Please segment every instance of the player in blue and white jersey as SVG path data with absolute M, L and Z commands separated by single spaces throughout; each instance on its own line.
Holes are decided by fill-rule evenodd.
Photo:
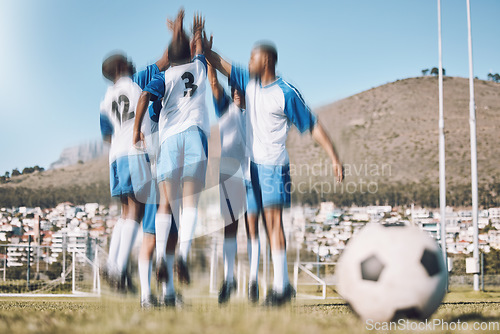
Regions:
M 219 292 L 219 304 L 226 303 L 236 288 L 236 281 L 234 277 L 234 266 L 237 248 L 237 237 L 238 220 L 245 216 L 246 210 L 246 194 L 245 185 L 250 182 L 245 177 L 248 173 L 249 161 L 246 154 L 245 135 L 245 101 L 242 93 L 232 88 L 230 98 L 226 93 L 218 80 L 215 68 L 208 65 L 208 78 L 212 89 L 215 111 L 218 118 L 221 146 L 219 188 L 221 212 L 224 219 L 224 243 L 223 247 L 224 267 L 224 280 Z M 254 274 L 258 270 L 258 264 L 256 269 L 252 267 Z M 248 244 L 251 244 L 249 236 Z
M 111 196 L 120 198 L 122 205 L 122 212 L 118 222 L 114 226 L 110 243 L 109 254 L 105 272 L 112 282 L 117 283 L 117 287 L 121 289 L 125 288 L 126 269 L 129 255 L 137 233 L 138 226 L 144 212 L 144 206 L 136 197 L 138 189 L 134 189 L 133 180 L 138 175 L 131 169 L 130 162 L 138 159 L 129 159 L 133 157 L 145 156 L 144 152 L 135 150 L 130 143 L 131 140 L 137 102 L 142 87 L 151 80 L 152 76 L 164 69 L 168 61 L 165 54 L 158 62 L 149 66 L 143 71 L 136 73 L 132 64 L 124 55 L 117 53 L 109 57 L 103 62 L 102 71 L 104 76 L 115 84 L 108 89 L 102 104 L 100 117 L 102 134 L 104 139 L 111 143 L 109 158 L 110 164 L 110 178 Z M 143 126 L 144 133 L 149 136 L 151 132 L 151 123 L 147 122 Z
M 172 222 L 173 207 L 177 199 L 178 187 L 182 187 L 182 212 L 178 220 L 180 228 L 180 255 L 177 260 L 177 269 L 182 282 L 189 283 L 190 279 L 186 263 L 187 257 L 197 218 L 197 207 L 199 195 L 204 185 L 207 159 L 207 138 L 209 127 L 207 111 L 205 106 L 206 62 L 202 53 L 201 36 L 203 25 L 201 17 L 195 16 L 193 27 L 196 55 L 191 62 L 190 43 L 182 28 L 182 21 L 174 30 L 174 36 L 168 48 L 168 55 L 171 67 L 163 73 L 155 77 L 143 91 L 139 100 L 133 138 L 133 143 L 137 145 L 142 139 L 141 127 L 149 102 L 161 99 L 162 107 L 159 117 L 159 126 L 160 148 L 157 161 L 157 175 L 160 193 L 160 202 L 156 216 L 156 239 L 167 240 Z M 162 262 L 166 262 L 166 252 L 159 254 Z
M 172 224 L 171 230 L 168 239 L 164 242 L 156 243 L 155 228 L 155 218 L 158 204 L 156 176 L 156 156 L 158 148 L 158 120 L 157 116 L 161 107 L 161 101 L 154 101 L 149 107 L 151 126 L 150 136 L 145 136 L 145 150 L 148 154 L 142 157 L 135 155 L 129 157 L 130 164 L 135 171 L 132 175 L 132 181 L 136 196 L 140 202 L 145 203 L 145 211 L 143 219 L 143 238 L 138 259 L 138 266 L 141 289 L 141 307 L 148 308 L 155 306 L 157 303 L 151 292 L 152 256 L 157 245 L 157 253 L 162 253 L 166 251 L 167 265 L 159 272 L 160 267 L 157 262 L 157 282 L 161 284 L 163 294 L 170 294 L 175 296 L 175 291 L 173 285 L 173 270 L 175 249 L 178 237 L 176 225 Z M 147 67 L 145 71 L 139 73 L 137 77 L 141 79 L 137 82 L 143 90 L 153 77 L 161 72 L 160 69 L 165 70 L 169 67 L 168 58 L 168 51 L 166 50 L 160 62 L 161 67 L 157 63 Z M 175 300 L 171 301 L 166 305 L 175 305 Z M 162 298 L 159 303 L 163 304 L 165 302 Z
M 293 123 L 301 133 L 310 131 L 313 137 L 324 149 L 331 159 L 337 181 L 341 182 L 343 178 L 342 166 L 333 144 L 314 114 L 310 110 L 296 88 L 280 77 L 276 76 L 277 50 L 271 43 L 259 43 L 253 48 L 247 69 L 233 65 L 211 50 L 204 50 L 208 61 L 230 80 L 230 84 L 245 93 L 247 141 L 250 154 L 250 174 L 255 203 L 247 202 L 248 210 L 264 213 L 271 250 L 274 273 L 273 288 L 267 295 L 265 304 L 278 306 L 290 301 L 295 293 L 289 282 L 286 254 L 286 243 L 282 221 L 282 209 L 290 205 L 290 184 L 289 159 L 285 144 L 289 128 Z

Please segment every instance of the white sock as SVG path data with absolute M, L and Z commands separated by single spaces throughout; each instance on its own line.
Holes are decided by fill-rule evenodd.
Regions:
M 251 252 L 248 254 L 251 254 L 249 259 L 250 263 L 250 272 L 249 281 L 259 282 L 258 281 L 259 266 L 260 254 L 260 243 L 259 239 L 254 239 L 256 240 L 251 239 L 253 240 L 250 240 L 250 244 Z
M 196 228 L 197 214 L 197 208 L 187 207 L 183 209 L 180 224 L 180 240 L 179 253 L 183 260 L 187 262 L 187 258 L 193 236 Z
M 173 266 L 174 268 L 175 255 L 173 254 L 168 254 L 167 253 L 166 258 L 168 277 L 168 281 L 166 282 L 162 282 L 162 287 L 164 296 L 170 296 L 175 295 Z
M 271 250 L 272 256 L 273 266 L 274 272 L 273 289 L 278 293 L 283 293 L 285 286 L 287 286 L 289 282 L 288 277 L 288 272 L 286 256 L 286 250 Z
M 232 283 L 234 276 L 234 266 L 237 249 L 237 242 L 236 238 L 233 237 L 229 238 L 225 238 L 223 247 L 224 261 L 224 270 L 225 280 Z
M 139 228 L 139 223 L 131 219 L 126 219 L 123 224 L 121 231 L 120 246 L 118 251 L 116 264 L 118 269 L 120 273 L 125 273 L 128 263 L 129 256 L 135 241 L 136 236 Z
M 140 280 L 141 292 L 141 298 L 147 298 L 151 293 L 151 284 L 150 286 L 151 279 L 152 265 L 152 261 L 150 260 L 143 260 L 139 259 L 138 264 L 139 276 Z
M 124 220 L 120 217 L 113 228 L 110 241 L 108 256 L 107 262 L 107 266 L 108 272 L 113 273 L 117 270 L 116 259 L 117 261 L 117 256 L 120 244 L 121 230 L 122 229 Z
M 169 233 L 171 228 L 172 218 L 172 214 L 165 214 L 157 213 L 155 219 L 155 225 L 156 247 L 156 255 L 157 263 L 161 262 L 161 259 L 166 257 L 166 246 L 168 238 Z

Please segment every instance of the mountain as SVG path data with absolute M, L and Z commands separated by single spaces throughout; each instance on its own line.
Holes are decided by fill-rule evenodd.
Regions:
M 54 162 L 50 165 L 49 169 L 56 169 L 76 164 L 79 162 L 86 162 L 108 154 L 108 148 L 103 144 L 102 140 L 91 140 L 76 146 L 67 148 L 63 150 L 58 160 Z
M 346 165 L 346 182 L 359 182 L 359 180 L 376 180 L 383 183 L 418 183 L 424 180 L 437 185 L 439 177 L 438 138 L 438 78 L 429 76 L 401 80 L 368 90 L 318 109 L 319 119 L 333 139 L 342 160 Z M 454 77 L 444 77 L 444 111 L 446 158 L 446 178 L 448 186 L 461 185 L 470 183 L 470 137 L 469 112 L 469 84 L 467 79 Z M 500 127 L 500 84 L 491 81 L 475 80 L 476 123 L 477 131 L 478 173 L 480 183 L 486 184 L 500 179 L 500 137 L 497 132 Z M 326 159 L 324 152 L 308 135 L 301 136 L 294 130 L 289 134 L 288 144 L 291 161 L 299 166 Z M 319 180 L 322 176 L 309 175 L 314 180 Z M 301 180 L 308 175 L 297 175 L 296 179 Z

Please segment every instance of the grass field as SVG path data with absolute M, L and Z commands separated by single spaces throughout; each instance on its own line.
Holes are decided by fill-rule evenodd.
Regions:
M 168 333 L 308 333 L 352 333 L 369 332 L 366 324 L 355 316 L 341 299 L 313 300 L 299 298 L 290 305 L 280 309 L 266 309 L 259 306 L 249 306 L 244 299 L 233 299 L 228 306 L 219 307 L 215 298 L 203 298 L 186 295 L 186 306 L 182 309 L 157 309 L 150 311 L 142 311 L 139 306 L 138 299 L 130 297 L 123 298 L 107 297 L 89 299 L 73 298 L 0 298 L 0 333 Z M 471 324 L 475 322 L 500 322 L 500 291 L 480 292 L 472 292 L 464 290 L 454 290 L 447 295 L 443 304 L 434 315 L 432 319 L 441 319 L 447 322 L 465 321 Z M 442 332 L 440 329 L 426 333 Z M 449 333 L 461 332 L 450 329 Z M 462 332 L 475 332 L 471 330 Z

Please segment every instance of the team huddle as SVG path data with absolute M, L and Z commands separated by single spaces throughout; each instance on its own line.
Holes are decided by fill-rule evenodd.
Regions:
M 289 159 L 285 144 L 289 128 L 293 124 L 302 133 L 309 131 L 314 139 L 322 146 L 332 162 L 337 181 L 343 180 L 342 166 L 332 142 L 295 87 L 276 75 L 277 51 L 272 43 L 262 42 L 255 45 L 247 68 L 238 66 L 224 59 L 212 50 L 213 38 L 206 38 L 203 17 L 195 14 L 190 37 L 183 28 L 184 13 L 181 9 L 174 21 L 166 20 L 172 39 L 160 60 L 136 73 L 133 63 L 122 54 L 114 54 L 104 60 L 102 70 L 104 77 L 112 82 L 101 105 L 100 121 L 103 138 L 111 143 L 109 155 L 111 195 L 121 200 L 121 215 L 113 229 L 105 272 L 106 279 L 121 291 L 131 286 L 128 270 L 129 256 L 142 220 L 143 237 L 138 262 L 142 308 L 150 308 L 158 305 L 179 306 L 183 300 L 174 285 L 174 265 L 180 283 L 191 284 L 187 260 L 197 223 L 199 198 L 204 189 L 208 158 L 209 117 L 205 101 L 207 78 L 211 87 L 221 140 L 221 156 L 219 170 L 220 211 L 224 221 L 224 278 L 219 293 L 219 304 L 227 303 L 236 288 L 234 269 L 237 248 L 236 236 L 239 220 L 244 220 L 248 239 L 247 248 L 249 259 L 248 298 L 251 303 L 259 302 L 259 284 L 258 280 L 260 251 L 258 224 L 259 216 L 264 224 L 271 250 L 274 277 L 272 288 L 266 295 L 264 306 L 278 306 L 289 303 L 296 293 L 289 281 L 282 213 L 291 203 Z M 154 252 L 156 255 L 156 280 L 161 286 L 159 298 L 152 295 L 151 282 Z M 229 95 L 218 81 L 217 71 L 227 77 L 231 90 Z M 176 249 L 179 238 L 178 256 Z

